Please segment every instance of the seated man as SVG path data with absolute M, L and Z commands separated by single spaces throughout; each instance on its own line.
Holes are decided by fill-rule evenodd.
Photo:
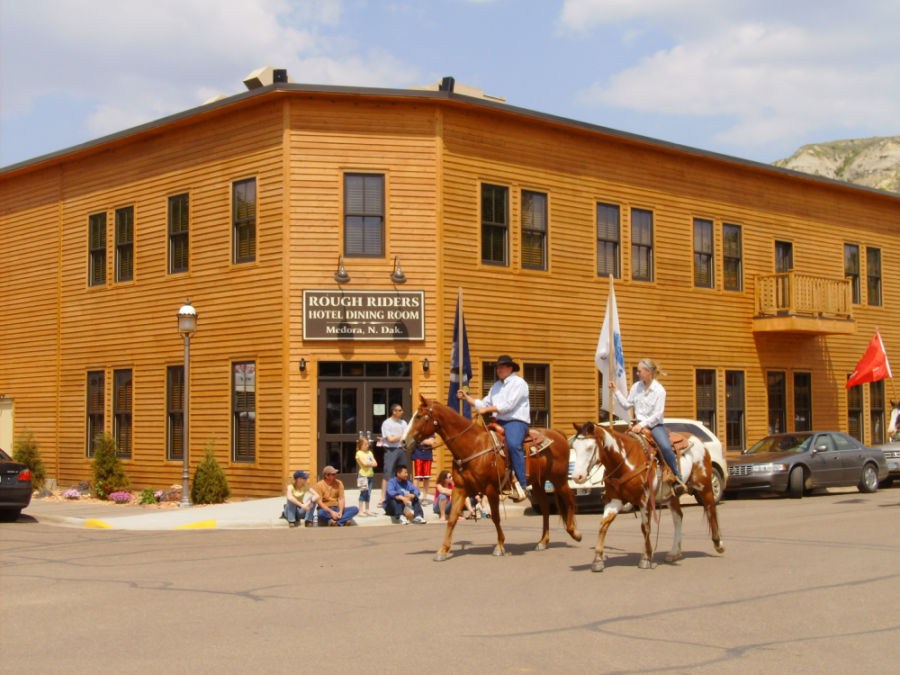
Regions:
M 409 513 L 414 515 L 413 524 L 426 524 L 420 499 L 421 494 L 417 487 L 409 480 L 409 473 L 406 465 L 401 463 L 395 467 L 395 476 L 386 485 L 386 502 L 385 509 L 387 514 L 391 516 L 398 516 L 401 524 L 409 524 Z
M 319 496 L 319 502 L 318 517 L 320 521 L 328 521 L 329 526 L 343 526 L 358 514 L 358 507 L 345 507 L 344 487 L 341 481 L 336 478 L 337 470 L 331 466 L 326 466 L 323 472 L 323 479 L 316 484 L 315 489 Z

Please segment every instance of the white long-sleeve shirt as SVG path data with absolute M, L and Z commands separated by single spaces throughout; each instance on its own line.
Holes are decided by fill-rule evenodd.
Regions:
M 493 384 L 487 397 L 483 400 L 475 399 L 475 408 L 480 409 L 486 407 L 494 406 L 498 409 L 497 420 L 510 421 L 517 420 L 530 424 L 529 386 L 521 377 L 513 373 L 504 380 L 498 381 Z
M 633 385 L 627 398 L 617 390 L 613 391 L 616 399 L 623 407 L 629 408 L 634 407 L 634 414 L 641 426 L 651 429 L 663 422 L 666 394 L 664 387 L 654 378 L 649 387 L 645 387 L 644 382 L 638 381 Z

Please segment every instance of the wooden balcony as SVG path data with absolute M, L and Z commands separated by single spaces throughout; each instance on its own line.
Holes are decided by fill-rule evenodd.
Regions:
M 856 332 L 856 323 L 852 315 L 852 291 L 850 279 L 838 279 L 805 275 L 791 271 L 786 273 L 756 276 L 756 312 L 753 322 L 753 332 L 787 332 L 826 335 L 831 334 L 852 334 Z

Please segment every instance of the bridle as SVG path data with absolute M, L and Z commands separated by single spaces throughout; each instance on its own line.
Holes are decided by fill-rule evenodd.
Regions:
M 433 400 L 424 418 L 423 425 L 427 423 L 431 418 L 436 432 L 440 430 L 440 424 L 434 413 L 434 405 Z M 444 439 L 440 445 L 434 445 L 432 449 L 448 446 L 450 442 L 458 438 L 473 428 L 477 421 L 473 419 L 470 425 L 461 432 L 450 438 Z M 416 444 L 420 444 L 424 438 L 420 438 L 418 432 L 411 437 Z

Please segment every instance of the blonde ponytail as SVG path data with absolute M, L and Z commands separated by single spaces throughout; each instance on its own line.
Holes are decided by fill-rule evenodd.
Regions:
M 649 370 L 650 370 L 653 375 L 653 378 L 664 377 L 667 375 L 661 368 L 659 364 L 655 361 L 649 358 L 643 358 L 639 363 Z

